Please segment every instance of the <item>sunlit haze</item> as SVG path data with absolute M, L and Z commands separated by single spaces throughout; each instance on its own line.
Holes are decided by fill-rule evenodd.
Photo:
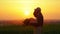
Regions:
M 41 7 L 43 16 L 44 16 L 44 19 L 55 19 L 59 20 L 60 18 L 60 0 L 0 0 L 0 20 L 19 20 L 29 18 L 34 18 L 33 13 L 35 8 L 37 7 Z

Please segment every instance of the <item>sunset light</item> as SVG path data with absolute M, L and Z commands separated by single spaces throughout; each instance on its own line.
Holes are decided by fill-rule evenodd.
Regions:
M 0 34 L 56 34 L 54 33 L 59 34 L 60 34 L 60 0 L 0 0 Z
M 42 9 L 42 13 L 44 17 L 44 19 L 60 19 L 59 13 L 60 15 L 60 9 L 59 11 L 60 7 L 60 0 L 0 0 L 0 20 L 16 20 L 25 19 L 29 17 L 29 18 L 34 17 L 33 13 L 35 8 L 38 7 L 40 7 Z M 57 9 L 56 10 L 56 8 L 57 8 Z

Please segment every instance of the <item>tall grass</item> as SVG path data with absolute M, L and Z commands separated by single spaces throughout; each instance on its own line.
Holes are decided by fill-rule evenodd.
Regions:
M 33 26 L 20 26 L 12 25 L 10 26 L 6 26 L 0 27 L 0 34 L 33 34 L 33 28 L 34 30 Z M 60 24 L 44 24 L 43 26 L 43 30 L 42 34 L 60 34 Z

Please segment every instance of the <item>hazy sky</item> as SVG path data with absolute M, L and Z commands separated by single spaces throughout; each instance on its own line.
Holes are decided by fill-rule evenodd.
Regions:
M 18 20 L 28 18 L 34 17 L 33 14 L 35 8 L 37 7 L 41 7 L 43 16 L 44 16 L 44 19 L 60 19 L 60 0 L 0 0 L 0 20 Z

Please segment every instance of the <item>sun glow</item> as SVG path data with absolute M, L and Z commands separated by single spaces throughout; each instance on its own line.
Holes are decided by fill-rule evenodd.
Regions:
M 45 9 L 46 6 L 43 0 L 5 0 L 7 1 L 3 0 L 0 0 L 0 14 L 1 18 L 0 19 L 2 18 L 3 19 L 22 19 L 31 18 L 32 17 L 33 18 L 34 17 L 33 13 L 35 8 L 37 7 L 41 7 L 43 11 L 42 11 L 45 16 L 44 12 L 46 12 Z
M 24 13 L 27 17 L 30 13 L 30 12 L 26 10 Z
M 17 3 L 20 3 L 19 8 L 19 11 L 20 9 L 23 13 L 22 14 L 25 20 L 25 18 L 30 18 L 32 18 L 30 17 L 34 18 L 33 14 L 34 10 L 36 7 L 40 7 L 41 6 L 39 2 L 40 1 L 32 0 L 22 0 Z M 21 12 L 20 11 L 20 13 L 21 13 Z
M 22 6 L 21 5 L 22 9 L 21 7 L 23 14 L 24 19 L 25 18 L 29 18 L 32 17 L 33 14 L 32 13 L 33 11 L 31 10 L 34 10 L 32 4 L 33 6 L 33 1 L 31 0 L 27 0 L 23 1 L 24 0 L 20 1 L 22 3 L 20 3 Z

